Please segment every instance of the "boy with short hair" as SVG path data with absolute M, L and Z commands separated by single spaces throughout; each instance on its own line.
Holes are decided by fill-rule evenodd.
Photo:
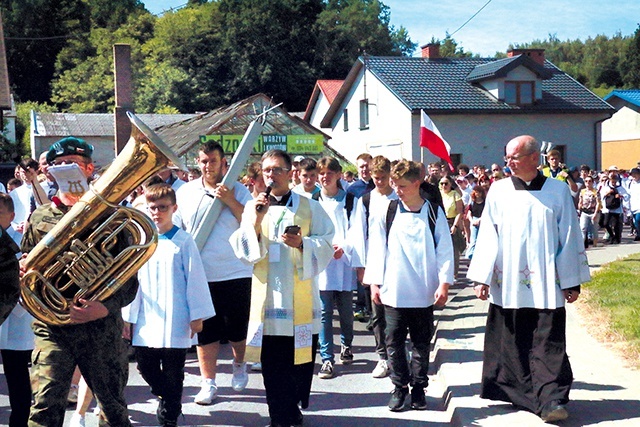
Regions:
M 402 159 L 391 170 L 391 182 L 400 200 L 395 209 L 387 209 L 388 213 L 376 217 L 369 230 L 369 242 L 364 282 L 371 285 L 372 300 L 376 304 L 384 304 L 386 323 L 386 342 L 392 381 L 395 387 L 388 405 L 391 411 L 401 411 L 411 384 L 411 408 L 419 410 L 427 409 L 424 391 L 428 383 L 428 373 L 430 342 L 433 332 L 433 304 L 440 306 L 446 303 L 449 287 L 453 280 L 453 246 L 444 212 L 438 206 L 432 206 L 420 196 L 421 171 L 418 163 Z M 405 343 L 409 331 L 413 347 L 411 362 L 407 362 Z
M 376 216 L 385 214 L 390 200 L 394 200 L 398 198 L 390 183 L 391 162 L 386 157 L 379 155 L 372 159 L 370 165 L 371 178 L 375 185 L 375 189 L 359 198 L 352 216 L 349 240 L 354 249 L 352 256 L 352 265 L 358 268 L 358 275 L 361 280 L 366 262 L 366 253 L 368 242 L 370 225 Z M 383 305 L 372 304 L 371 311 L 370 328 L 373 332 L 376 343 L 376 352 L 379 357 L 379 361 L 371 374 L 376 378 L 383 378 L 389 375 L 387 351 L 385 341 L 385 331 L 386 325 Z M 365 283 L 365 292 L 367 300 L 372 298 L 369 286 Z
M 164 426 L 176 426 L 178 417 L 181 413 L 181 404 L 186 353 L 191 346 L 193 336 L 202 330 L 203 320 L 215 316 L 215 311 L 211 299 L 201 297 L 208 294 L 208 285 L 198 250 L 191 236 L 172 222 L 173 214 L 177 209 L 175 193 L 169 184 L 155 184 L 145 189 L 145 196 L 149 213 L 159 232 L 158 246 L 154 254 L 138 273 L 140 284 L 135 300 L 123 310 L 123 317 L 126 322 L 133 324 L 131 335 L 140 374 L 151 387 L 151 393 L 159 397 L 157 414 L 159 423 Z
M 317 162 L 311 158 L 306 158 L 299 162 L 299 178 L 301 182 L 291 190 L 295 192 L 309 198 L 320 191 L 320 187 L 317 182 L 318 173 L 317 166 Z

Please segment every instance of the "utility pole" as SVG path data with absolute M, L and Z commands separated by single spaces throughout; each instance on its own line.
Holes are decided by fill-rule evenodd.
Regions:
M 130 136 L 131 130 L 131 124 L 129 119 L 126 114 L 127 110 L 133 112 L 132 87 L 131 48 L 129 44 L 114 44 L 113 48 L 114 62 L 115 96 L 115 110 L 114 115 L 115 137 L 115 153 L 118 154 L 126 144 Z

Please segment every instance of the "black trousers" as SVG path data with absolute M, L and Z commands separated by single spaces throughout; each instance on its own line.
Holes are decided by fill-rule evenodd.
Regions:
M 506 309 L 491 303 L 489 310 L 485 335 L 481 397 L 488 399 L 510 402 L 533 413 L 540 414 L 545 406 L 555 401 L 565 405 L 568 401 L 573 378 L 571 367 L 566 352 L 566 312 L 564 308 L 543 310 L 530 308 Z
M 419 388 L 426 388 L 428 384 L 428 376 L 430 343 L 434 330 L 433 306 L 425 308 L 396 308 L 386 305 L 384 307 L 387 326 L 386 331 L 386 341 L 391 380 L 395 387 L 403 387 L 409 385 Z M 405 342 L 409 332 L 412 344 L 411 361 L 407 363 Z
M 31 350 L 22 351 L 18 350 L 6 350 L 0 350 L 2 357 L 2 361 L 8 389 L 11 412 L 9 422 L 9 427 L 22 427 L 27 426 L 32 397 L 29 367 L 31 360 Z
M 604 215 L 605 217 L 605 225 L 606 229 L 609 234 L 609 238 L 612 243 L 621 243 L 621 236 L 623 227 L 622 214 L 618 213 L 613 213 L 609 212 Z
M 164 410 L 164 417 L 168 420 L 176 420 L 181 413 L 181 405 L 184 377 L 184 371 L 187 349 L 175 348 L 161 348 L 135 347 L 135 352 L 138 370 L 143 378 L 149 385 L 151 389 L 151 393 L 162 398 Z
M 299 365 L 294 365 L 294 337 L 284 336 L 264 336 L 263 338 L 261 356 L 262 372 L 269 412 L 272 424 L 291 425 L 301 423 L 302 417 L 298 403 L 303 408 L 307 408 L 309 404 L 309 399 L 313 375 L 315 355 L 317 351 L 318 335 L 313 335 L 312 344 L 313 361 Z
M 376 344 L 376 352 L 378 355 L 380 360 L 387 360 L 388 358 L 386 344 L 386 336 L 385 332 L 387 324 L 386 325 L 385 310 L 385 306 L 381 304 L 379 305 L 372 303 L 371 317 L 370 321 Z

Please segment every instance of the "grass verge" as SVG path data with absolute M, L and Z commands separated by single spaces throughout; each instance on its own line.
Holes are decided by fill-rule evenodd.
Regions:
M 594 274 L 591 281 L 583 286 L 583 291 L 580 299 L 581 305 L 586 308 L 586 316 L 591 332 L 599 338 L 603 339 L 609 343 L 616 349 L 634 366 L 640 369 L 640 254 L 635 254 L 627 258 L 610 263 Z

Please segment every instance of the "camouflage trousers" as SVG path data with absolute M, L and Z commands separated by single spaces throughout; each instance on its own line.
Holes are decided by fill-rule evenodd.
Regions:
M 61 326 L 50 326 L 38 321 L 34 321 L 35 345 L 32 358 L 32 381 L 34 392 L 34 402 L 31 408 L 29 423 L 29 427 L 40 426 L 63 426 L 68 393 L 75 366 L 78 366 L 89 387 L 93 392 L 101 408 L 100 426 L 130 426 L 124 392 L 128 377 L 128 363 L 125 343 L 121 338 L 123 321 L 112 314 L 105 318 L 79 325 Z

